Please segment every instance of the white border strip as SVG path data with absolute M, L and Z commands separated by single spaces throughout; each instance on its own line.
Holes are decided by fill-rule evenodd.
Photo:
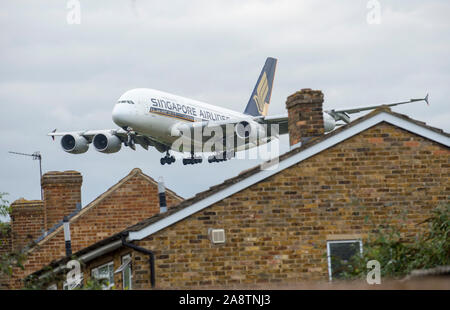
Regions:
M 140 240 L 186 218 L 191 215 L 215 203 L 271 176 L 277 173 L 341 142 L 375 125 L 384 121 L 396 126 L 449 147 L 450 145 L 450 138 L 444 135 L 424 127 L 418 125 L 413 122 L 405 120 L 385 112 L 380 113 L 355 125 L 308 148 L 280 162 L 278 168 L 273 170 L 262 170 L 251 176 L 216 193 L 197 202 L 192 205 L 154 223 L 138 231 L 129 233 L 128 241 Z

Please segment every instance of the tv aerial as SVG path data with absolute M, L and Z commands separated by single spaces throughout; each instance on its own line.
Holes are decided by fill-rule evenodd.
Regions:
M 9 151 L 9 153 L 19 155 L 27 156 L 32 157 L 33 160 L 39 160 L 40 176 L 40 183 L 42 179 L 42 157 L 39 151 L 34 152 L 33 154 L 29 154 L 17 152 Z M 41 200 L 43 200 L 43 196 L 42 187 L 41 185 Z

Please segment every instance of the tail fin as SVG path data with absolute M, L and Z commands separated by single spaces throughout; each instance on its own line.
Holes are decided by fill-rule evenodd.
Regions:
M 266 115 L 267 113 L 270 101 L 275 72 L 277 61 L 278 60 L 274 58 L 268 57 L 258 79 L 250 98 L 245 110 L 244 114 L 255 116 Z

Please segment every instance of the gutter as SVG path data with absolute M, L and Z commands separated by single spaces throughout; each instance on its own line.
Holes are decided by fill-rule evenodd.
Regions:
M 101 247 L 93 251 L 88 253 L 81 256 L 80 256 L 78 260 L 84 263 L 85 263 L 102 255 L 112 251 L 120 247 L 122 244 L 121 240 L 118 240 L 111 243 Z M 66 264 L 60 264 L 60 265 L 52 270 L 45 273 L 37 277 L 41 279 L 48 276 L 49 274 L 53 273 L 57 273 L 65 269 L 66 269 Z

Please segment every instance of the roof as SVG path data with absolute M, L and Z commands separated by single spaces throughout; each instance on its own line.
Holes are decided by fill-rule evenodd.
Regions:
M 346 125 L 339 128 L 332 132 L 309 140 L 302 145 L 282 155 L 278 158 L 279 162 L 277 168 L 271 169 L 267 162 L 244 171 L 238 175 L 195 195 L 195 196 L 182 202 L 176 206 L 169 209 L 167 213 L 157 214 L 130 227 L 125 231 L 129 233 L 128 241 L 140 240 L 183 219 L 190 215 L 199 211 L 231 195 L 240 191 L 314 155 L 351 137 L 373 126 L 382 122 L 386 122 L 449 147 L 450 145 L 450 134 L 446 133 L 442 130 L 434 127 L 429 126 L 422 122 L 412 119 L 405 115 L 392 112 L 388 107 L 382 107 Z
M 267 162 L 244 171 L 238 175 L 195 195 L 191 198 L 185 200 L 173 207 L 169 208 L 167 212 L 154 215 L 122 231 L 88 247 L 74 254 L 78 258 L 98 250 L 102 248 L 107 250 L 108 244 L 117 243 L 123 235 L 128 236 L 127 241 L 141 240 L 158 231 L 163 229 L 232 195 L 243 190 L 248 187 L 282 171 L 343 141 L 380 123 L 385 122 L 436 142 L 450 148 L 450 134 L 440 129 L 429 126 L 422 122 L 412 119 L 405 115 L 392 112 L 388 107 L 381 107 L 362 117 L 327 134 L 313 138 L 296 148 L 278 157 L 278 166 Z M 118 247 L 110 247 L 114 249 Z
M 137 168 L 133 168 L 130 173 L 95 199 L 93 201 L 83 208 L 82 209 L 80 204 L 77 208 L 73 213 L 69 215 L 69 223 L 77 219 L 96 206 L 108 197 L 113 193 L 131 178 L 137 175 L 141 176 L 149 182 L 157 186 L 158 184 L 154 179 L 147 175 L 143 173 L 141 169 Z M 44 243 L 50 239 L 63 229 L 62 225 L 63 221 L 61 221 L 37 239 L 36 244 L 40 245 Z M 183 200 L 183 198 L 172 191 L 168 189 L 166 189 L 168 193 L 173 196 L 179 199 L 179 200 Z M 35 248 L 34 247 L 30 249 L 30 253 Z

